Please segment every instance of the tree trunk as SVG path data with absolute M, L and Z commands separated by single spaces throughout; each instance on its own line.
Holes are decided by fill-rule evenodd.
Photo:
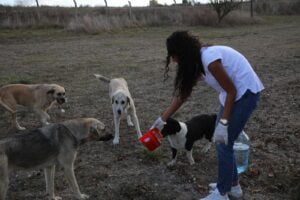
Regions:
M 131 1 L 128 1 L 129 7 L 129 17 L 131 21 L 132 19 L 132 10 L 131 7 L 132 9 L 131 5 Z
M 39 22 L 40 20 L 40 8 L 38 0 L 36 0 L 37 10 L 37 16 Z
M 38 0 L 36 0 L 36 4 L 38 8 L 40 7 L 39 4 Z
M 253 17 L 253 0 L 251 0 L 250 3 L 250 9 L 251 17 Z
M 107 0 L 104 0 L 105 4 L 105 7 L 108 7 Z
M 210 3 L 212 7 L 213 7 L 217 14 L 218 18 L 218 23 L 220 24 L 223 18 L 227 15 L 232 11 L 236 9 L 241 5 L 241 1 L 227 0 L 220 1 L 218 0 L 210 0 Z
M 76 22 L 78 19 L 78 15 L 77 4 L 76 0 L 73 0 L 75 8 L 75 18 Z

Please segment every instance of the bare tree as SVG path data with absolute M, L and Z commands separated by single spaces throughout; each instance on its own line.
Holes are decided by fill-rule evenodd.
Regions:
M 218 17 L 218 23 L 220 23 L 224 17 L 232 11 L 236 9 L 240 6 L 241 2 L 240 0 L 210 0 L 210 3 L 216 12 Z
M 157 6 L 158 4 L 157 0 L 150 0 L 149 3 L 150 6 Z
M 105 6 L 106 7 L 108 7 L 107 0 L 104 0 Z
M 173 0 L 175 5 L 177 4 L 176 0 Z

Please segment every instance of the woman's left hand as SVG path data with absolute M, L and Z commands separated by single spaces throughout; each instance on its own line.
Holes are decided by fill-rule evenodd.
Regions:
M 213 137 L 213 142 L 217 144 L 221 143 L 225 143 L 226 146 L 228 143 L 228 125 L 224 125 L 219 122 L 216 128 L 215 129 Z
M 164 122 L 160 116 L 157 120 L 156 118 L 156 120 L 152 126 L 151 129 L 153 128 L 157 128 L 161 131 L 166 123 L 165 120 Z

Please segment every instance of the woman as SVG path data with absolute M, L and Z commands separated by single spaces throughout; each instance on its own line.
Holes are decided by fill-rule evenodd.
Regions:
M 242 196 L 242 191 L 238 181 L 237 169 L 233 152 L 233 145 L 235 140 L 243 129 L 248 119 L 258 103 L 260 92 L 264 89 L 263 85 L 247 60 L 244 56 L 232 48 L 224 46 L 211 46 L 203 45 L 197 38 L 186 31 L 176 31 L 167 38 L 166 43 L 168 53 L 167 58 L 165 74 L 166 78 L 169 70 L 169 66 L 171 59 L 177 63 L 177 71 L 174 86 L 174 97 L 171 104 L 155 122 L 152 126 L 162 129 L 166 120 L 176 112 L 191 94 L 193 88 L 199 80 L 203 80 L 209 85 L 219 92 L 219 98 L 221 106 L 217 120 L 213 140 L 215 142 L 218 156 L 218 179 L 216 184 L 210 184 L 214 189 L 204 200 L 215 200 L 228 199 L 228 195 L 239 197 Z

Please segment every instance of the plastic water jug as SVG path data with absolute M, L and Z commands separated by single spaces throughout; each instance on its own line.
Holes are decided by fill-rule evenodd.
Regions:
M 235 140 L 233 148 L 236 161 L 238 174 L 242 173 L 246 171 L 248 167 L 249 154 L 250 150 L 250 140 L 247 134 L 243 131 L 242 131 L 236 140 Z

